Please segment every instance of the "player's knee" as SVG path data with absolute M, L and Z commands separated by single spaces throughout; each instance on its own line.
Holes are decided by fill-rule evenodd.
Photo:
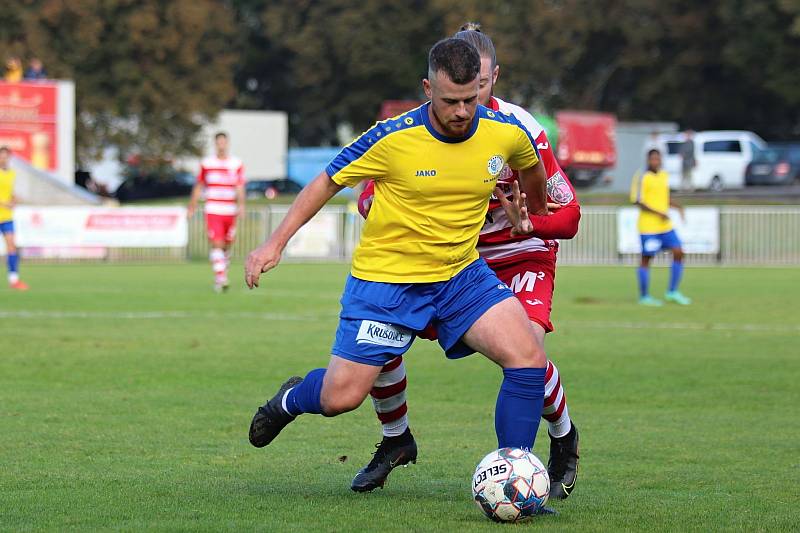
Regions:
M 327 391 L 323 390 L 321 397 L 322 414 L 326 416 L 334 416 L 348 412 L 357 409 L 361 404 L 366 396 L 350 390 Z
M 521 361 L 520 368 L 542 368 L 546 366 L 547 360 L 544 348 L 542 345 L 537 342 L 531 344 L 526 351 L 521 352 Z
M 533 336 L 531 341 L 509 351 L 502 358 L 501 366 L 505 368 L 544 368 L 547 360 L 544 348 Z

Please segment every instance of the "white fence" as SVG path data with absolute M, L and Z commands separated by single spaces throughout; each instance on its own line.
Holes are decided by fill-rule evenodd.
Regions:
M 719 253 L 714 255 L 702 254 L 686 254 L 687 264 L 749 265 L 778 266 L 800 266 L 800 206 L 724 206 L 719 208 L 719 222 L 720 240 Z M 617 207 L 583 207 L 579 233 L 574 239 L 560 242 L 559 264 L 598 265 L 631 264 L 638 262 L 638 254 L 618 254 L 617 233 Z M 664 261 L 667 255 L 663 255 L 656 261 Z
M 800 266 L 800 206 L 726 206 L 719 208 L 719 252 L 715 254 L 687 254 L 687 263 L 699 265 L 751 265 Z M 362 221 L 355 211 L 345 206 L 326 206 L 287 247 L 286 259 L 298 261 L 348 261 L 360 236 Z M 562 241 L 559 254 L 559 264 L 597 265 L 634 264 L 638 259 L 637 254 L 619 254 L 618 249 L 618 207 L 583 207 L 579 234 L 572 240 Z M 183 247 L 149 248 L 109 248 L 105 254 L 84 259 L 123 262 L 177 261 L 206 258 L 208 251 L 202 213 L 197 213 L 188 223 L 188 244 Z M 239 224 L 237 239 L 232 251 L 234 259 L 241 260 L 252 249 L 265 240 L 285 216 L 289 206 L 274 205 L 249 208 Z M 665 261 L 664 255 L 656 261 Z

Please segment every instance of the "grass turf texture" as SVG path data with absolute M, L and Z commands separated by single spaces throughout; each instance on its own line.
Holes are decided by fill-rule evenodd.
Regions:
M 210 267 L 198 264 L 162 266 L 26 266 L 23 273 L 33 290 L 18 294 L 0 288 L 0 326 L 3 346 L 0 369 L 0 529 L 7 531 L 117 529 L 127 530 L 400 531 L 497 531 L 499 526 L 484 519 L 471 501 L 470 478 L 476 463 L 496 446 L 492 413 L 501 372 L 481 356 L 446 362 L 435 344 L 418 340 L 408 354 L 410 420 L 421 450 L 418 464 L 394 472 L 386 489 L 370 494 L 352 494 L 348 485 L 356 470 L 368 461 L 380 429 L 368 401 L 358 411 L 336 418 L 301 416 L 271 446 L 257 451 L 246 442 L 251 415 L 287 376 L 326 364 L 346 265 L 282 265 L 250 293 L 239 282 L 240 266 L 234 266 L 235 287 L 225 296 L 212 293 Z M 635 276 L 632 268 L 564 268 L 559 269 L 554 315 L 557 331 L 548 338 L 547 350 L 561 370 L 571 411 L 582 433 L 582 463 L 576 495 L 553 505 L 562 513 L 516 526 L 559 531 L 672 530 L 788 530 L 800 527 L 800 457 L 797 444 L 800 422 L 797 302 L 800 298 L 797 269 L 687 269 L 683 290 L 696 300 L 691 307 L 642 308 L 636 305 Z M 543 423 L 534 452 L 546 462 L 548 441 Z M 666 285 L 667 269 L 654 269 L 653 287 Z

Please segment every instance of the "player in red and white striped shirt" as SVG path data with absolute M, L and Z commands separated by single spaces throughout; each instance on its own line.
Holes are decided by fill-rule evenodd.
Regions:
M 234 240 L 237 216 L 245 211 L 245 191 L 244 168 L 241 160 L 229 154 L 229 143 L 227 133 L 220 132 L 215 135 L 216 155 L 202 160 L 197 180 L 192 192 L 187 215 L 193 217 L 200 196 L 205 192 L 205 215 L 207 232 L 210 248 L 210 259 L 215 278 L 215 291 L 220 292 L 227 290 L 229 283 L 227 274 L 229 263 L 229 250 Z
M 509 222 L 499 200 L 492 198 L 478 243 L 478 251 L 502 281 L 509 285 L 525 308 L 542 346 L 546 333 L 554 330 L 550 318 L 558 243 L 555 239 L 570 239 L 576 234 L 580 217 L 580 208 L 572 185 L 558 163 L 543 128 L 526 110 L 492 96 L 492 90 L 499 74 L 494 47 L 491 39 L 470 23 L 454 36 L 472 43 L 481 54 L 481 83 L 479 103 L 501 113 L 512 114 L 522 123 L 534 138 L 548 177 L 548 208 L 553 211 L 549 215 L 530 216 L 534 231 L 533 235 L 512 236 Z M 405 399 L 406 375 L 402 357 L 398 357 L 385 365 L 372 390 L 371 395 L 376 412 L 382 424 L 384 437 L 372 461 L 358 473 L 350 487 L 357 491 L 368 491 L 382 485 L 392 468 L 416 460 L 416 445 L 408 427 L 407 406 Z M 551 498 L 567 498 L 574 488 L 577 477 L 578 449 L 578 433 L 569 416 L 565 396 L 557 367 L 548 359 L 543 416 L 548 422 L 551 447 L 548 468 L 551 478 Z M 517 174 L 505 166 L 498 180 L 498 187 L 510 194 Z M 371 205 L 374 187 L 370 182 L 359 199 L 359 210 L 365 218 Z M 429 327 L 421 336 L 435 336 L 435 328 Z

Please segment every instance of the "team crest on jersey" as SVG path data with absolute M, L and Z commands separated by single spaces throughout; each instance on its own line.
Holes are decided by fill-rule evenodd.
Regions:
M 504 168 L 505 164 L 504 158 L 500 155 L 493 155 L 488 161 L 488 166 L 487 164 L 488 172 L 493 176 L 498 176 Z
M 574 194 L 560 170 L 548 179 L 547 184 L 547 192 L 549 197 L 554 201 L 560 204 L 565 205 L 569 203 L 574 199 Z

